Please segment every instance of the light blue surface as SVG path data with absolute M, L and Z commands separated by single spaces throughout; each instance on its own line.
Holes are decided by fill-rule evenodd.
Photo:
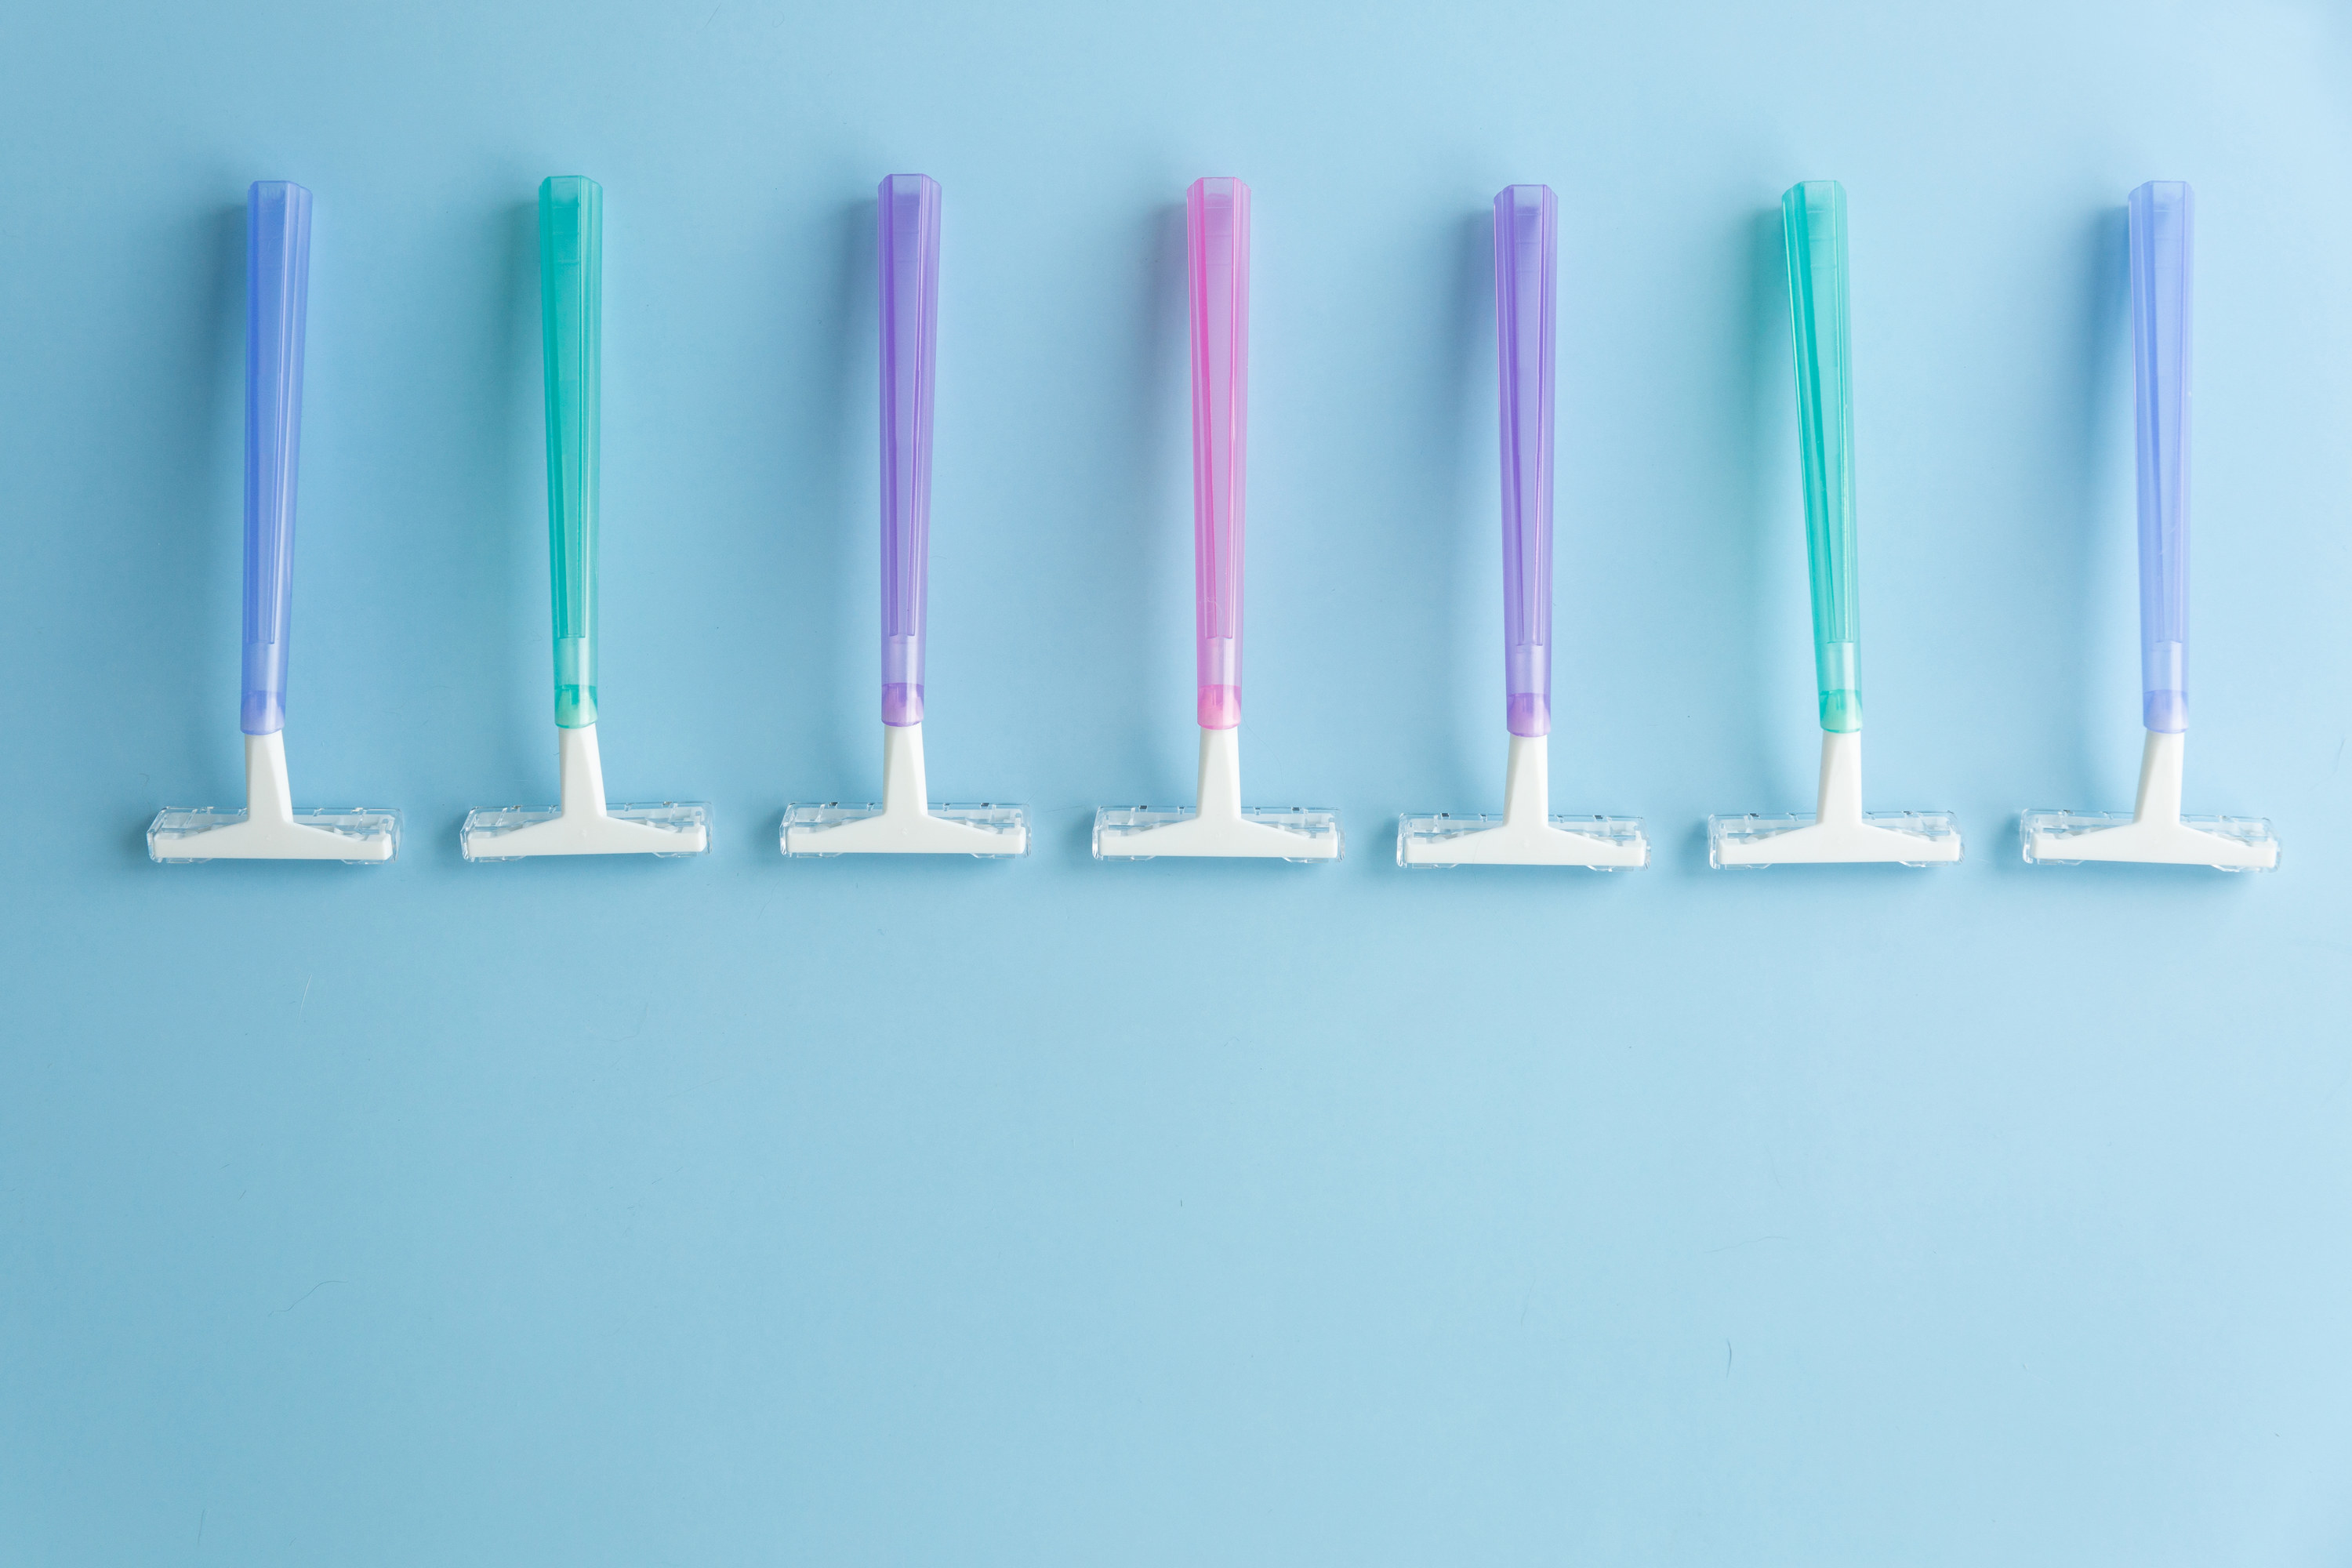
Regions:
M 691 4 L 17 7 L 0 61 L 0 1557 L 12 1563 L 2324 1563 L 2352 1553 L 2352 1052 L 2346 430 L 2352 427 L 2352 25 L 2340 6 L 1815 6 L 1809 21 L 1675 6 L 837 6 Z M 2147 177 L 2191 180 L 2200 204 L 2191 809 L 2269 815 L 2287 850 L 2276 877 L 2023 868 L 2018 808 L 2127 806 L 2137 753 L 2123 197 Z M 1957 808 L 1970 859 L 1953 873 L 1707 872 L 1705 814 L 1807 805 L 1816 747 L 1777 197 L 1800 177 L 1840 178 L 1851 196 L 1872 806 Z M 531 200 L 541 175 L 583 172 L 607 189 L 604 744 L 614 797 L 713 801 L 717 847 L 698 862 L 462 866 L 455 829 L 468 806 L 553 798 Z M 1351 847 L 1339 868 L 1091 864 L 1094 806 L 1187 799 L 1193 756 L 1181 195 L 1210 172 L 1255 187 L 1247 795 L 1343 808 Z M 1544 180 L 1562 195 L 1556 809 L 1643 814 L 1659 863 L 1633 877 L 1396 870 L 1397 812 L 1498 807 L 1503 762 L 1488 202 L 1506 182 Z M 784 863 L 774 840 L 786 802 L 877 793 L 873 186 L 903 169 L 946 189 L 929 729 L 936 794 L 1027 801 L 1041 844 L 1022 864 Z M 157 806 L 236 798 L 242 198 L 261 176 L 318 194 L 288 745 L 302 803 L 399 805 L 408 837 L 391 868 L 149 865 L 139 835 Z

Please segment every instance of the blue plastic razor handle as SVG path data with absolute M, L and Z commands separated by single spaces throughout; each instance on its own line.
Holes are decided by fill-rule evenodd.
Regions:
M 2189 510 L 2189 429 L 2191 370 L 2191 292 L 2194 195 L 2185 182 L 2149 182 L 2130 193 L 2128 213 L 2136 405 L 2139 566 L 2145 728 L 2154 732 L 2179 733 L 2186 731 Z
M 295 515 L 297 499 L 311 205 L 311 193 L 291 182 L 256 182 L 248 192 L 243 625 L 242 730 L 250 736 L 275 733 L 284 725 Z

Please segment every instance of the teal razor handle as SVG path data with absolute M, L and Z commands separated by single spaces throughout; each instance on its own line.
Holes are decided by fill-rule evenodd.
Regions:
M 1859 675 L 1858 534 L 1853 468 L 1852 377 L 1845 197 L 1840 184 L 1804 181 L 1784 194 L 1782 210 L 1792 321 L 1798 415 L 1803 476 L 1810 583 L 1821 723 L 1831 733 L 1858 732 L 1863 726 Z
M 594 181 L 580 176 L 554 176 L 542 182 L 538 201 L 556 724 L 566 730 L 596 723 L 597 532 L 600 439 L 601 255 L 603 190 Z

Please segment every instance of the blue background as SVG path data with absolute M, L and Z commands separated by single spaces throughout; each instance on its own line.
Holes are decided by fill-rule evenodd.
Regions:
M 2318 1563 L 2352 1554 L 2352 1203 L 2345 430 L 2352 426 L 2352 24 L 2340 5 L 1685 6 L 548 4 L 16 7 L 0 60 L 1 731 L 0 1557 L 40 1563 Z M 2021 806 L 2127 806 L 2137 754 L 2123 199 L 2151 176 L 2200 191 L 2194 808 L 2270 816 L 2287 847 L 2276 877 L 2021 866 Z M 1956 808 L 1970 850 L 1958 871 L 1707 871 L 1704 816 L 1805 807 L 1816 755 L 1777 196 L 1800 177 L 1839 177 L 1851 195 L 1873 805 Z M 1256 191 L 1246 795 L 1341 808 L 1350 849 L 1339 867 L 1091 863 L 1094 806 L 1189 799 L 1193 752 L 1181 191 L 1202 173 L 1242 174 Z M 1399 811 L 1497 809 L 1503 763 L 1488 201 L 1509 181 L 1549 182 L 1561 204 L 1558 809 L 1643 815 L 1656 863 L 1635 876 L 1398 871 Z M 713 801 L 717 847 L 701 861 L 464 866 L 455 831 L 468 806 L 551 797 L 533 188 L 559 171 L 606 186 L 604 742 L 614 796 Z M 148 864 L 140 834 L 159 805 L 236 801 L 243 195 L 261 176 L 317 192 L 289 752 L 299 800 L 400 805 L 408 835 L 394 868 Z M 1028 802 L 1039 847 L 1017 865 L 782 861 L 783 805 L 876 794 L 874 184 L 909 169 L 946 189 L 929 727 L 936 795 Z

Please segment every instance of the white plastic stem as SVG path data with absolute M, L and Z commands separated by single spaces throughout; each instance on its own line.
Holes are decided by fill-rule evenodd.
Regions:
M 885 814 L 893 816 L 929 815 L 921 726 L 919 722 L 904 726 L 885 725 Z
M 1238 824 L 1243 822 L 1239 777 L 1238 726 L 1223 729 L 1202 729 L 1199 758 L 1196 817 L 1199 821 Z
M 2177 827 L 2180 822 L 2185 746 L 2185 733 L 2147 731 L 2141 772 L 2134 814 L 2135 823 Z
M 247 734 L 245 738 L 247 823 L 273 822 L 290 826 L 294 820 L 282 730 L 261 735 Z
M 1860 827 L 1863 824 L 1860 748 L 1861 735 L 1858 731 L 1843 732 L 1824 731 L 1818 795 L 1816 819 L 1819 824 Z
M 590 725 L 573 728 L 559 728 L 562 816 L 565 818 L 605 816 L 607 806 L 595 726 Z
M 1515 734 L 1510 738 L 1507 764 L 1505 816 L 1506 826 L 1526 832 L 1546 826 L 1549 816 L 1548 736 L 1525 737 Z

